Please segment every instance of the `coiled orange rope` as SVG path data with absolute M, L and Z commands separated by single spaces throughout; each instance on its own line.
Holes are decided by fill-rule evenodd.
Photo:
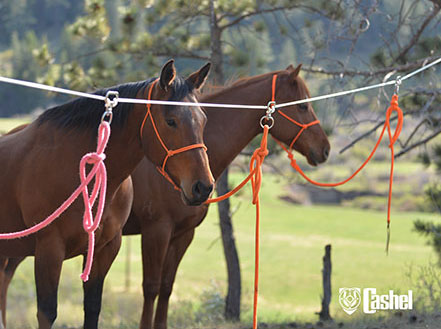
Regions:
M 403 115 L 402 111 L 398 105 L 398 95 L 394 93 L 390 105 L 387 110 L 385 122 L 381 133 L 372 151 L 368 157 L 358 169 L 350 176 L 344 180 L 336 183 L 322 183 L 315 181 L 307 176 L 299 166 L 294 158 L 294 155 L 291 149 L 286 148 L 280 141 L 273 137 L 274 140 L 286 151 L 291 162 L 291 166 L 305 179 L 312 184 L 324 187 L 333 187 L 345 184 L 356 176 L 366 165 L 372 158 L 376 151 L 383 137 L 387 128 L 390 143 L 388 144 L 391 151 L 391 161 L 389 185 L 388 205 L 387 212 L 387 234 L 386 251 L 388 251 L 390 238 L 390 216 L 393 180 L 394 162 L 394 144 L 397 140 L 402 130 L 403 120 Z M 393 112 L 397 112 L 397 124 L 393 136 L 390 123 L 390 118 Z

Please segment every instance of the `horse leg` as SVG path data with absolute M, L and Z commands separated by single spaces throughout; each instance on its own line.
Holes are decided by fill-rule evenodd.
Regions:
M 167 318 L 170 295 L 171 295 L 178 267 L 184 255 L 194 236 L 194 229 L 191 229 L 175 239 L 171 241 L 163 268 L 162 272 L 160 292 L 155 314 L 154 329 L 167 329 Z
M 4 327 L 6 327 L 6 316 L 7 296 L 7 292 L 11 281 L 16 270 L 18 266 L 26 257 L 20 257 L 18 258 L 8 258 L 7 264 L 5 268 L 2 267 L 0 277 L 3 277 L 3 280 L 0 280 L 1 287 L 0 290 L 1 315 L 0 315 L 3 321 Z M 0 329 L 2 329 L 2 325 L 0 323 Z
M 171 236 L 172 229 L 159 219 L 156 224 L 151 225 L 142 231 L 142 246 L 143 268 L 143 284 L 144 302 L 140 328 L 143 329 L 151 329 L 153 325 L 153 314 L 154 302 L 159 293 L 160 287 L 162 270 Z
M 98 328 L 98 321 L 101 308 L 103 287 L 105 278 L 113 262 L 117 255 L 121 245 L 122 234 L 120 231 L 117 236 L 96 253 L 94 257 L 94 261 L 88 281 L 83 283 L 84 299 L 84 310 L 85 314 L 84 323 L 84 329 L 94 329 Z
M 35 264 L 34 268 L 37 294 L 37 305 L 38 309 L 37 314 L 39 329 L 50 329 L 57 316 L 57 298 L 59 281 L 63 262 L 65 258 L 65 249 L 64 245 L 60 240 L 54 241 L 53 235 L 43 234 L 37 240 L 35 252 Z

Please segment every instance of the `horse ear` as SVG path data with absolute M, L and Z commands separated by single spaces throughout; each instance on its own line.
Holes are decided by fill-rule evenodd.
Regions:
M 300 70 L 302 66 L 302 64 L 299 64 L 293 71 L 291 74 L 293 78 L 296 78 L 299 74 Z
M 191 74 L 186 80 L 193 85 L 193 87 L 197 90 L 201 88 L 203 88 L 202 87 L 206 81 L 209 73 L 210 72 L 211 64 L 209 61 L 207 64 L 206 64 L 201 68 L 197 71 Z
M 176 76 L 176 70 L 174 65 L 174 61 L 175 60 L 171 59 L 162 67 L 161 71 L 159 84 L 161 88 L 165 91 L 167 91 L 168 87 L 170 87 L 174 80 Z
M 293 71 L 294 69 L 293 65 L 291 64 L 285 69 L 288 71 Z

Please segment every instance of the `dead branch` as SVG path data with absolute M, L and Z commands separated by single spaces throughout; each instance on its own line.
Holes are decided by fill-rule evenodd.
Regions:
M 438 129 L 430 135 L 422 140 L 415 143 L 402 150 L 398 153 L 396 154 L 394 158 L 397 158 L 403 155 L 413 149 L 424 144 L 425 144 L 437 136 L 441 133 L 441 129 Z
M 399 72 L 403 72 L 413 70 L 418 68 L 422 66 L 425 62 L 434 60 L 438 58 L 438 56 L 431 56 L 414 62 L 405 64 L 403 65 L 386 67 L 371 71 L 347 70 L 327 70 L 322 68 L 316 67 L 310 67 L 312 68 L 305 67 L 301 70 L 311 73 L 323 74 L 327 75 L 338 76 L 346 76 L 350 77 L 361 76 L 366 77 L 383 76 L 383 75 L 393 71 Z
M 418 41 L 421 35 L 430 22 L 431 22 L 436 15 L 440 12 L 441 8 L 438 4 L 434 2 L 434 7 L 432 13 L 428 16 L 426 18 L 420 27 L 409 42 L 394 59 L 394 61 L 398 61 L 403 60 L 405 56 L 414 46 Z

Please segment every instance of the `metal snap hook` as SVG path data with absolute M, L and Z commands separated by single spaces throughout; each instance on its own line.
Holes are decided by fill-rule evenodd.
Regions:
M 276 109 L 275 107 L 276 103 L 275 101 L 269 101 L 267 105 L 267 108 L 266 113 L 260 120 L 260 124 L 263 129 L 264 127 L 264 121 L 269 121 L 270 124 L 268 126 L 270 130 L 273 127 L 274 123 L 274 119 L 272 116 Z
M 274 101 L 269 101 L 267 105 L 266 115 L 269 116 L 274 113 L 276 109 L 275 108 L 276 102 Z
M 101 122 L 105 121 L 107 116 L 108 118 L 107 122 L 110 124 L 112 122 L 113 116 L 113 108 L 117 106 L 118 104 L 119 91 L 108 91 L 106 94 L 104 102 L 105 102 L 105 107 L 106 109 L 101 118 Z
M 400 86 L 402 82 L 401 77 L 402 76 L 398 76 L 395 81 L 395 87 L 394 94 L 397 95 L 398 95 Z
M 113 108 L 117 106 L 118 104 L 119 91 L 109 91 L 106 93 L 105 100 L 105 107 L 108 108 Z

